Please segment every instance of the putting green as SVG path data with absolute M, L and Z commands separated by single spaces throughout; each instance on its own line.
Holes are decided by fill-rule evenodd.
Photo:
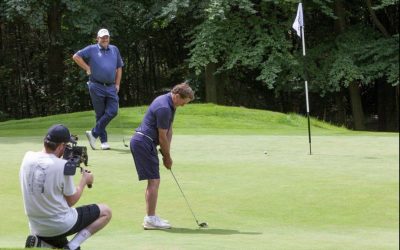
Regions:
M 398 134 L 381 134 L 377 133 L 340 135 L 313 136 L 313 155 L 308 155 L 308 140 L 306 136 L 292 135 L 195 135 L 188 132 L 179 134 L 179 129 L 173 139 L 172 151 L 174 173 L 200 222 L 207 221 L 209 229 L 198 229 L 194 220 L 170 173 L 162 167 L 158 211 L 159 215 L 169 220 L 174 229 L 162 231 L 144 231 L 141 227 L 144 211 L 144 182 L 138 182 L 130 151 L 122 145 L 122 135 L 110 134 L 110 144 L 113 150 L 107 151 L 89 151 L 90 168 L 96 177 L 93 189 L 86 190 L 79 204 L 95 203 L 107 203 L 113 210 L 113 217 L 109 225 L 82 245 L 83 249 L 305 249 L 399 249 L 399 243 L 399 139 Z M 14 248 L 23 247 L 28 228 L 24 213 L 18 178 L 19 166 L 24 153 L 29 150 L 40 150 L 42 136 L 24 137 L 0 137 L 0 204 L 0 248 Z M 83 139 L 81 145 L 89 145 Z

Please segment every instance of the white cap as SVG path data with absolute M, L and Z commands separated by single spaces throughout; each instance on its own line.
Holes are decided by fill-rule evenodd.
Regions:
M 106 29 L 100 29 L 98 32 L 97 37 L 111 36 L 109 34 L 109 31 Z

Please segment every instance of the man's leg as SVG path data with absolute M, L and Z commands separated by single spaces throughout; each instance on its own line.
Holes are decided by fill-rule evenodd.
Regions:
M 154 216 L 155 214 L 158 196 L 158 192 L 160 181 L 160 179 L 149 179 L 148 182 L 145 195 L 146 205 L 146 210 L 147 216 Z
M 99 84 L 94 83 L 90 83 L 89 87 L 89 91 L 92 103 L 96 116 L 96 125 L 92 130 L 92 135 L 96 138 L 100 136 L 103 132 L 101 129 L 98 125 L 101 119 L 105 113 L 106 105 L 106 95 L 104 90 L 102 89 L 106 87 Z
M 109 222 L 112 216 L 112 213 L 110 208 L 106 205 L 102 204 L 97 205 L 100 211 L 98 218 L 85 228 L 78 232 L 74 237 L 68 244 L 69 248 L 72 249 L 76 249 L 86 240 L 92 235 L 94 234 L 106 226 Z
M 114 85 L 109 87 L 106 87 L 105 99 L 104 101 L 105 105 L 104 109 L 104 113 L 98 121 L 97 120 L 96 128 L 99 132 L 100 139 L 101 143 L 107 142 L 108 140 L 107 136 L 106 127 L 110 122 L 118 113 L 119 102 L 119 98 Z
M 86 228 L 92 235 L 94 234 L 103 228 L 108 224 L 111 219 L 112 215 L 112 211 L 111 210 L 107 205 L 103 204 L 98 204 L 98 206 L 100 210 L 100 215 L 98 219 L 91 224 Z
M 146 189 L 146 195 L 145 193 L 146 203 L 146 210 L 147 216 L 145 216 L 143 224 L 144 229 L 167 229 L 171 228 L 171 226 L 168 221 L 159 218 L 156 214 L 156 209 L 158 197 L 158 192 L 160 181 L 160 179 L 149 179 L 148 181 L 148 185 Z
M 131 151 L 135 164 L 136 169 L 138 174 L 139 180 L 147 180 L 147 187 L 145 191 L 146 212 L 146 216 L 144 218 L 143 225 L 144 229 L 164 229 L 171 228 L 171 225 L 166 222 L 168 221 L 162 220 L 156 216 L 156 209 L 158 197 L 158 192 L 160 183 L 159 166 L 159 161 L 156 149 L 156 145 L 152 142 L 147 139 L 141 140 L 142 138 L 135 134 L 132 138 L 130 143 L 130 147 Z

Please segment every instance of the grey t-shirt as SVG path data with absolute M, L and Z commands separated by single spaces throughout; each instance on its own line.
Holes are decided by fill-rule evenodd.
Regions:
M 42 152 L 33 152 L 29 151 L 25 155 L 20 168 L 20 180 L 26 215 L 28 216 L 31 233 L 39 236 L 50 237 L 62 234 L 70 230 L 77 221 L 77 212 L 75 208 L 69 207 L 64 197 L 73 195 L 76 191 L 72 176 L 64 176 L 64 167 L 66 160 L 59 158 L 53 154 L 49 154 Z

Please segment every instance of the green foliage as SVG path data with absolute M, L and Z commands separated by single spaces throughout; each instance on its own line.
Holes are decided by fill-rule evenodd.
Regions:
M 118 46 L 125 63 L 120 94 L 121 106 L 148 104 L 155 95 L 183 79 L 193 78 L 199 93 L 205 92 L 204 69 L 212 63 L 218 68 L 215 74 L 223 86 L 218 86 L 222 91 L 223 103 L 230 105 L 243 105 L 285 111 L 303 112 L 298 107 L 298 99 L 302 98 L 304 78 L 308 75 L 310 92 L 330 97 L 347 87 L 349 83 L 355 81 L 372 89 L 377 79 L 396 87 L 399 83 L 399 67 L 398 0 L 387 0 L 373 1 L 377 16 L 392 37 L 383 37 L 374 25 L 364 1 L 354 0 L 342 1 L 345 26 L 343 31 L 337 29 L 333 8 L 337 2 L 333 0 L 320 0 L 304 1 L 304 10 L 307 56 L 305 63 L 301 54 L 301 42 L 291 29 L 299 0 L 171 0 L 165 1 L 155 0 L 115 1 L 93 0 L 44 0 L 0 1 L 1 40 L 0 61 L 0 94 L 3 98 L 0 107 L 4 117 L 18 118 L 91 109 L 85 85 L 87 78 L 71 59 L 74 52 L 95 41 L 97 29 L 104 27 L 110 30 L 113 44 Z M 59 16 L 62 30 L 56 29 L 47 21 L 52 10 Z M 60 51 L 61 47 L 64 53 L 57 54 L 57 64 L 51 64 L 52 51 Z M 325 113 L 325 107 L 320 107 L 314 112 Z M 57 73 L 48 72 L 57 65 Z M 203 101 L 205 97 L 200 95 L 199 101 Z M 59 95 L 63 91 L 69 95 Z M 329 107 L 335 104 L 325 103 Z
M 44 30 L 46 26 L 46 9 L 48 6 L 48 1 L 39 1 L 31 0 L 33 1 L 24 0 L 26 1 L 14 0 L 5 1 L 4 6 L 4 13 L 5 17 L 9 20 L 23 20 L 30 25 L 35 28 Z
M 343 87 L 347 87 L 350 82 L 357 81 L 365 85 L 373 84 L 376 79 L 385 78 L 391 85 L 399 85 L 399 74 L 398 70 L 399 66 L 399 42 L 398 35 L 389 38 L 385 38 L 371 28 L 364 26 L 354 26 L 335 38 L 334 42 L 325 41 L 309 50 L 309 71 L 311 78 L 318 86 L 321 95 L 325 95 L 328 92 L 337 92 Z
M 381 0 L 378 2 L 380 2 L 379 4 L 373 7 L 376 10 L 382 9 L 386 7 L 398 5 L 399 3 L 399 1 L 397 0 Z
M 287 10 L 278 5 L 266 2 L 256 5 L 249 1 L 212 1 L 204 11 L 206 15 L 204 21 L 196 27 L 191 34 L 192 40 L 189 46 L 191 52 L 190 67 L 194 68 L 199 75 L 207 64 L 212 63 L 219 63 L 219 71 L 234 72 L 242 70 L 252 70 L 258 72 L 257 80 L 261 81 L 271 89 L 276 85 L 277 79 L 284 71 L 288 67 L 293 64 L 293 57 L 289 52 L 290 44 L 285 35 L 285 31 L 288 23 L 279 21 L 277 15 L 282 14 Z
M 334 15 L 333 11 L 332 6 L 335 0 L 312 0 L 313 4 L 315 5 L 313 9 L 313 10 L 317 10 L 320 9 L 322 13 L 329 17 L 334 17 Z
M 374 80 L 382 77 L 386 78 L 388 83 L 394 86 L 399 84 L 399 36 L 398 34 L 390 38 L 384 38 L 380 37 L 364 45 L 363 48 L 358 51 L 354 52 L 357 57 L 359 63 L 362 65 L 363 73 L 366 77 L 366 83 L 370 83 Z

